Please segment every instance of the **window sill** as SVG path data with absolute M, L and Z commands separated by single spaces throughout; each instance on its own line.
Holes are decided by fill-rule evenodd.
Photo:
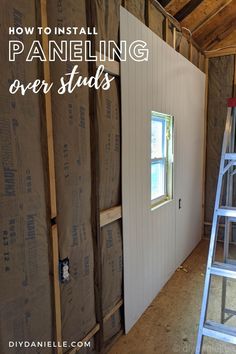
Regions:
M 165 201 L 164 201 L 159 204 L 151 206 L 151 211 L 155 211 L 155 210 L 164 206 L 174 201 L 173 199 L 169 199 Z

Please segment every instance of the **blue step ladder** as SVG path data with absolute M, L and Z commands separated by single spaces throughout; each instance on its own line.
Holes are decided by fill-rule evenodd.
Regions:
M 198 334 L 195 354 L 201 354 L 203 341 L 204 336 L 209 337 L 236 345 L 236 328 L 224 324 L 231 317 L 236 315 L 236 311 L 226 308 L 226 295 L 227 279 L 236 279 L 236 261 L 229 259 L 229 246 L 232 235 L 232 222 L 236 222 L 236 207 L 233 207 L 233 177 L 236 172 L 235 130 L 236 122 L 236 98 L 228 99 L 228 107 L 221 157 L 217 188 L 212 226 L 205 280 Z M 210 284 L 212 275 L 222 277 L 221 317 L 221 323 L 206 320 L 208 307 Z M 219 219 L 223 217 L 225 221 L 224 244 L 223 262 L 214 262 L 219 223 Z M 226 189 L 225 206 L 221 205 L 222 200 L 223 178 L 226 180 Z

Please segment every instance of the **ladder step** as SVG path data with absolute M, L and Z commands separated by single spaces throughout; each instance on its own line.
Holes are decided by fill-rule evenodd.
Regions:
M 228 343 L 235 344 L 236 344 L 236 328 L 232 327 L 222 324 L 217 323 L 213 321 L 206 321 L 203 328 L 203 335 L 220 340 Z
M 236 160 L 236 153 L 226 153 L 225 156 L 225 160 Z
M 210 272 L 213 276 L 214 275 L 236 279 L 236 266 L 231 264 L 222 263 L 218 262 L 214 262 L 211 268 L 210 267 Z
M 224 206 L 217 209 L 217 214 L 220 216 L 225 216 L 235 218 L 236 216 L 236 208 L 234 207 L 228 207 Z
M 227 258 L 226 259 L 225 263 L 229 264 L 234 265 L 236 266 L 236 260 L 235 259 Z
M 224 313 L 229 315 L 236 316 L 236 311 L 234 310 L 229 309 L 225 308 L 224 311 Z

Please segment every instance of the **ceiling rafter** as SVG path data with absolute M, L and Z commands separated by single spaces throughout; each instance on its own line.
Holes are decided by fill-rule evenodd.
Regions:
M 195 28 L 194 29 L 193 31 L 192 29 L 192 34 L 196 33 L 199 30 L 215 17 L 216 15 L 229 5 L 232 1 L 233 0 L 229 0 L 228 2 L 223 5 L 219 8 L 213 13 L 203 21 Z
M 191 0 L 191 1 L 187 3 L 184 7 L 175 14 L 175 18 L 180 22 L 192 12 L 204 1 L 202 0 Z
M 203 27 L 194 34 L 194 38 L 198 43 L 203 50 L 207 49 L 215 45 L 215 43 L 219 42 L 227 36 L 236 29 L 236 0 L 233 0 L 229 5 L 219 12 Z
M 218 49 L 224 47 L 231 47 L 235 49 L 236 51 L 236 29 L 233 31 L 227 36 L 219 42 L 215 43 L 214 47 L 210 48 L 213 49 Z
M 227 26 L 223 27 L 222 26 L 222 31 L 210 42 L 206 43 L 203 48 L 205 50 L 209 50 L 213 48 L 217 43 L 219 43 L 232 33 L 236 28 L 236 20 L 232 20 Z

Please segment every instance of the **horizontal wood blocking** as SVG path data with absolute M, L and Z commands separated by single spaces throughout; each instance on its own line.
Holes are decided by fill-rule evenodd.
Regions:
M 118 61 L 110 61 L 109 58 L 103 55 L 98 52 L 96 52 L 97 58 L 98 58 L 96 62 L 96 66 L 99 67 L 100 65 L 104 65 L 105 71 L 110 74 L 117 76 L 121 75 L 120 74 L 120 65 Z
M 122 208 L 121 206 L 117 206 L 110 209 L 105 210 L 100 212 L 100 227 L 102 227 L 115 221 L 121 218 L 122 216 Z
M 89 341 L 99 330 L 100 329 L 100 325 L 98 324 L 81 340 L 79 341 L 84 343 Z M 74 348 L 67 353 L 70 354 L 74 354 L 78 352 L 81 348 L 84 348 L 82 347 L 76 347 L 78 348 Z
M 233 47 L 232 45 L 232 47 L 220 49 L 220 50 L 205 51 L 205 57 L 208 58 L 224 56 L 229 55 L 236 54 L 236 47 Z
M 106 314 L 103 320 L 103 322 L 105 322 L 109 320 L 111 316 L 117 312 L 120 307 L 121 309 L 121 307 L 123 304 L 123 299 L 121 299 L 113 308 L 113 309 Z

